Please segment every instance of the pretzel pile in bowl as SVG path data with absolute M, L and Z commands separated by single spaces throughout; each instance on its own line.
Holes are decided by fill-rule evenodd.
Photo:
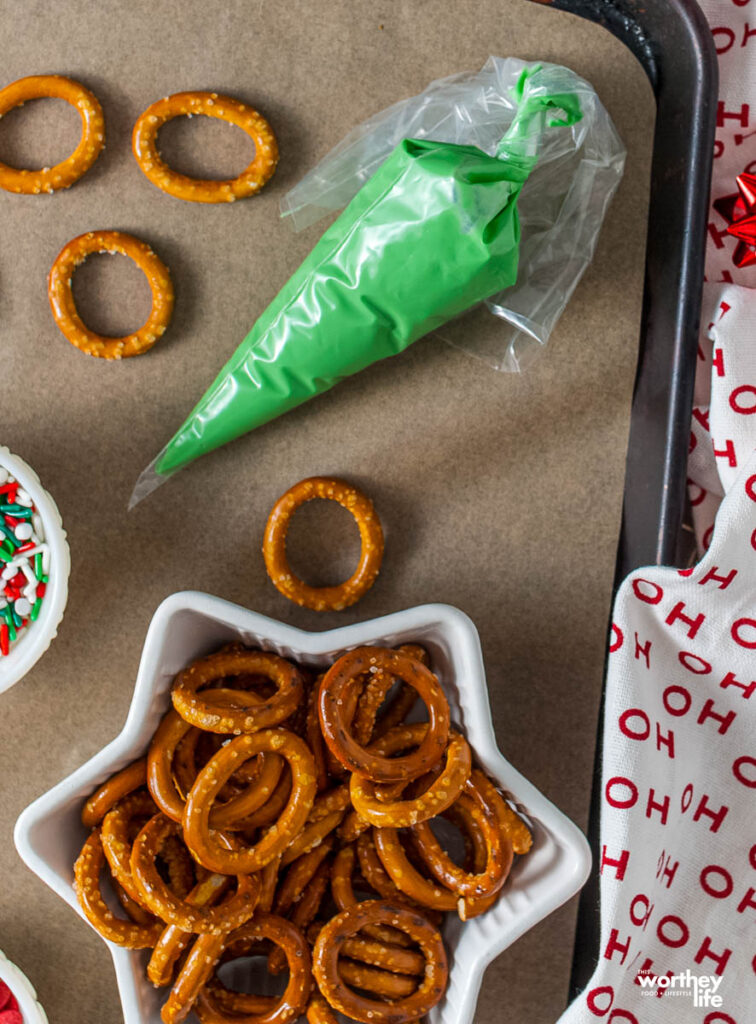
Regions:
M 178 1024 L 193 1010 L 203 1024 L 287 1024 L 305 1016 L 309 1024 L 335 1024 L 337 1012 L 365 1024 L 416 1024 L 442 999 L 449 973 L 440 927 L 447 911 L 465 921 L 488 910 L 500 895 L 515 856 L 531 848 L 530 832 L 482 770 L 475 767 L 468 741 L 451 726 L 448 703 L 423 647 L 362 647 L 342 655 L 320 676 L 273 653 L 230 645 L 189 665 L 172 683 L 172 707 L 160 722 L 146 755 L 109 779 L 85 802 L 81 822 L 92 830 L 75 865 L 75 891 L 86 918 L 105 939 L 127 948 L 152 950 L 146 972 L 152 984 L 170 990 L 160 1013 L 165 1024 Z M 259 995 L 229 990 L 219 975 L 226 962 L 263 956 L 270 976 L 289 974 L 281 996 Z M 459 831 L 465 845 L 461 865 L 448 853 L 433 826 L 443 822 Z M 102 891 L 103 869 L 126 916 L 115 915 Z M 407 721 L 419 698 L 426 710 L 426 721 Z

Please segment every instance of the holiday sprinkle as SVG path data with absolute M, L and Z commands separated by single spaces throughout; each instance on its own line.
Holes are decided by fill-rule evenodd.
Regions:
M 42 518 L 29 495 L 8 471 L 0 466 L 0 656 L 7 656 L 13 646 L 38 617 L 49 579 L 50 563 L 50 550 L 46 543 Z

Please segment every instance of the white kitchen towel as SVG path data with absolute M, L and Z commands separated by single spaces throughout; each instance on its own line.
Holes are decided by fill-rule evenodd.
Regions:
M 702 315 L 702 325 L 688 464 L 688 488 L 699 552 L 706 551 L 710 543 L 716 514 L 720 503 L 756 446 L 756 290 L 738 285 L 717 283 L 706 285 Z
M 708 552 L 693 569 L 647 568 L 635 572 L 622 584 L 614 609 L 607 688 L 602 789 L 601 850 L 601 941 L 599 965 L 588 987 L 562 1018 L 564 1024 L 602 1020 L 609 1024 L 748 1024 L 756 1021 L 756 703 L 756 454 L 751 454 L 732 483 L 718 513 Z
M 756 453 L 756 267 L 740 269 L 731 262 L 736 240 L 725 234 L 726 220 L 711 206 L 708 237 L 707 267 L 688 469 L 690 498 L 701 560 L 691 569 L 649 567 L 632 573 L 619 590 L 614 609 L 606 687 L 600 852 L 601 892 L 601 943 L 597 968 L 587 988 L 560 1019 L 565 1024 L 756 1024 Z M 711 0 L 704 4 L 720 58 L 720 86 L 712 200 L 734 193 L 737 173 L 756 173 L 756 1 Z

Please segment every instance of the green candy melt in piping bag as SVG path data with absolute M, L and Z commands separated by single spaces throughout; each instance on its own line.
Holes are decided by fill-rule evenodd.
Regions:
M 575 95 L 539 93 L 529 87 L 540 68 L 525 69 L 516 88 L 517 114 L 492 157 L 476 147 L 413 139 L 404 139 L 354 197 L 255 324 L 183 425 L 139 480 L 130 504 L 135 504 L 165 478 L 202 455 L 279 416 L 376 361 L 401 352 L 414 341 L 517 280 L 520 230 L 515 201 L 536 162 L 539 138 L 546 124 L 572 125 L 582 117 Z

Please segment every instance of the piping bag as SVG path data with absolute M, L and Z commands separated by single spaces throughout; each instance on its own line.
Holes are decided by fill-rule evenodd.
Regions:
M 475 147 L 414 138 L 401 141 L 345 208 L 254 325 L 181 427 L 139 479 L 128 507 L 134 506 L 168 477 L 202 455 L 279 416 L 376 361 L 399 353 L 418 339 L 517 280 L 520 235 L 516 200 L 537 159 L 539 138 L 546 126 L 572 125 L 582 118 L 576 94 L 549 90 L 549 68 L 525 67 L 514 91 L 518 109 L 492 156 Z

